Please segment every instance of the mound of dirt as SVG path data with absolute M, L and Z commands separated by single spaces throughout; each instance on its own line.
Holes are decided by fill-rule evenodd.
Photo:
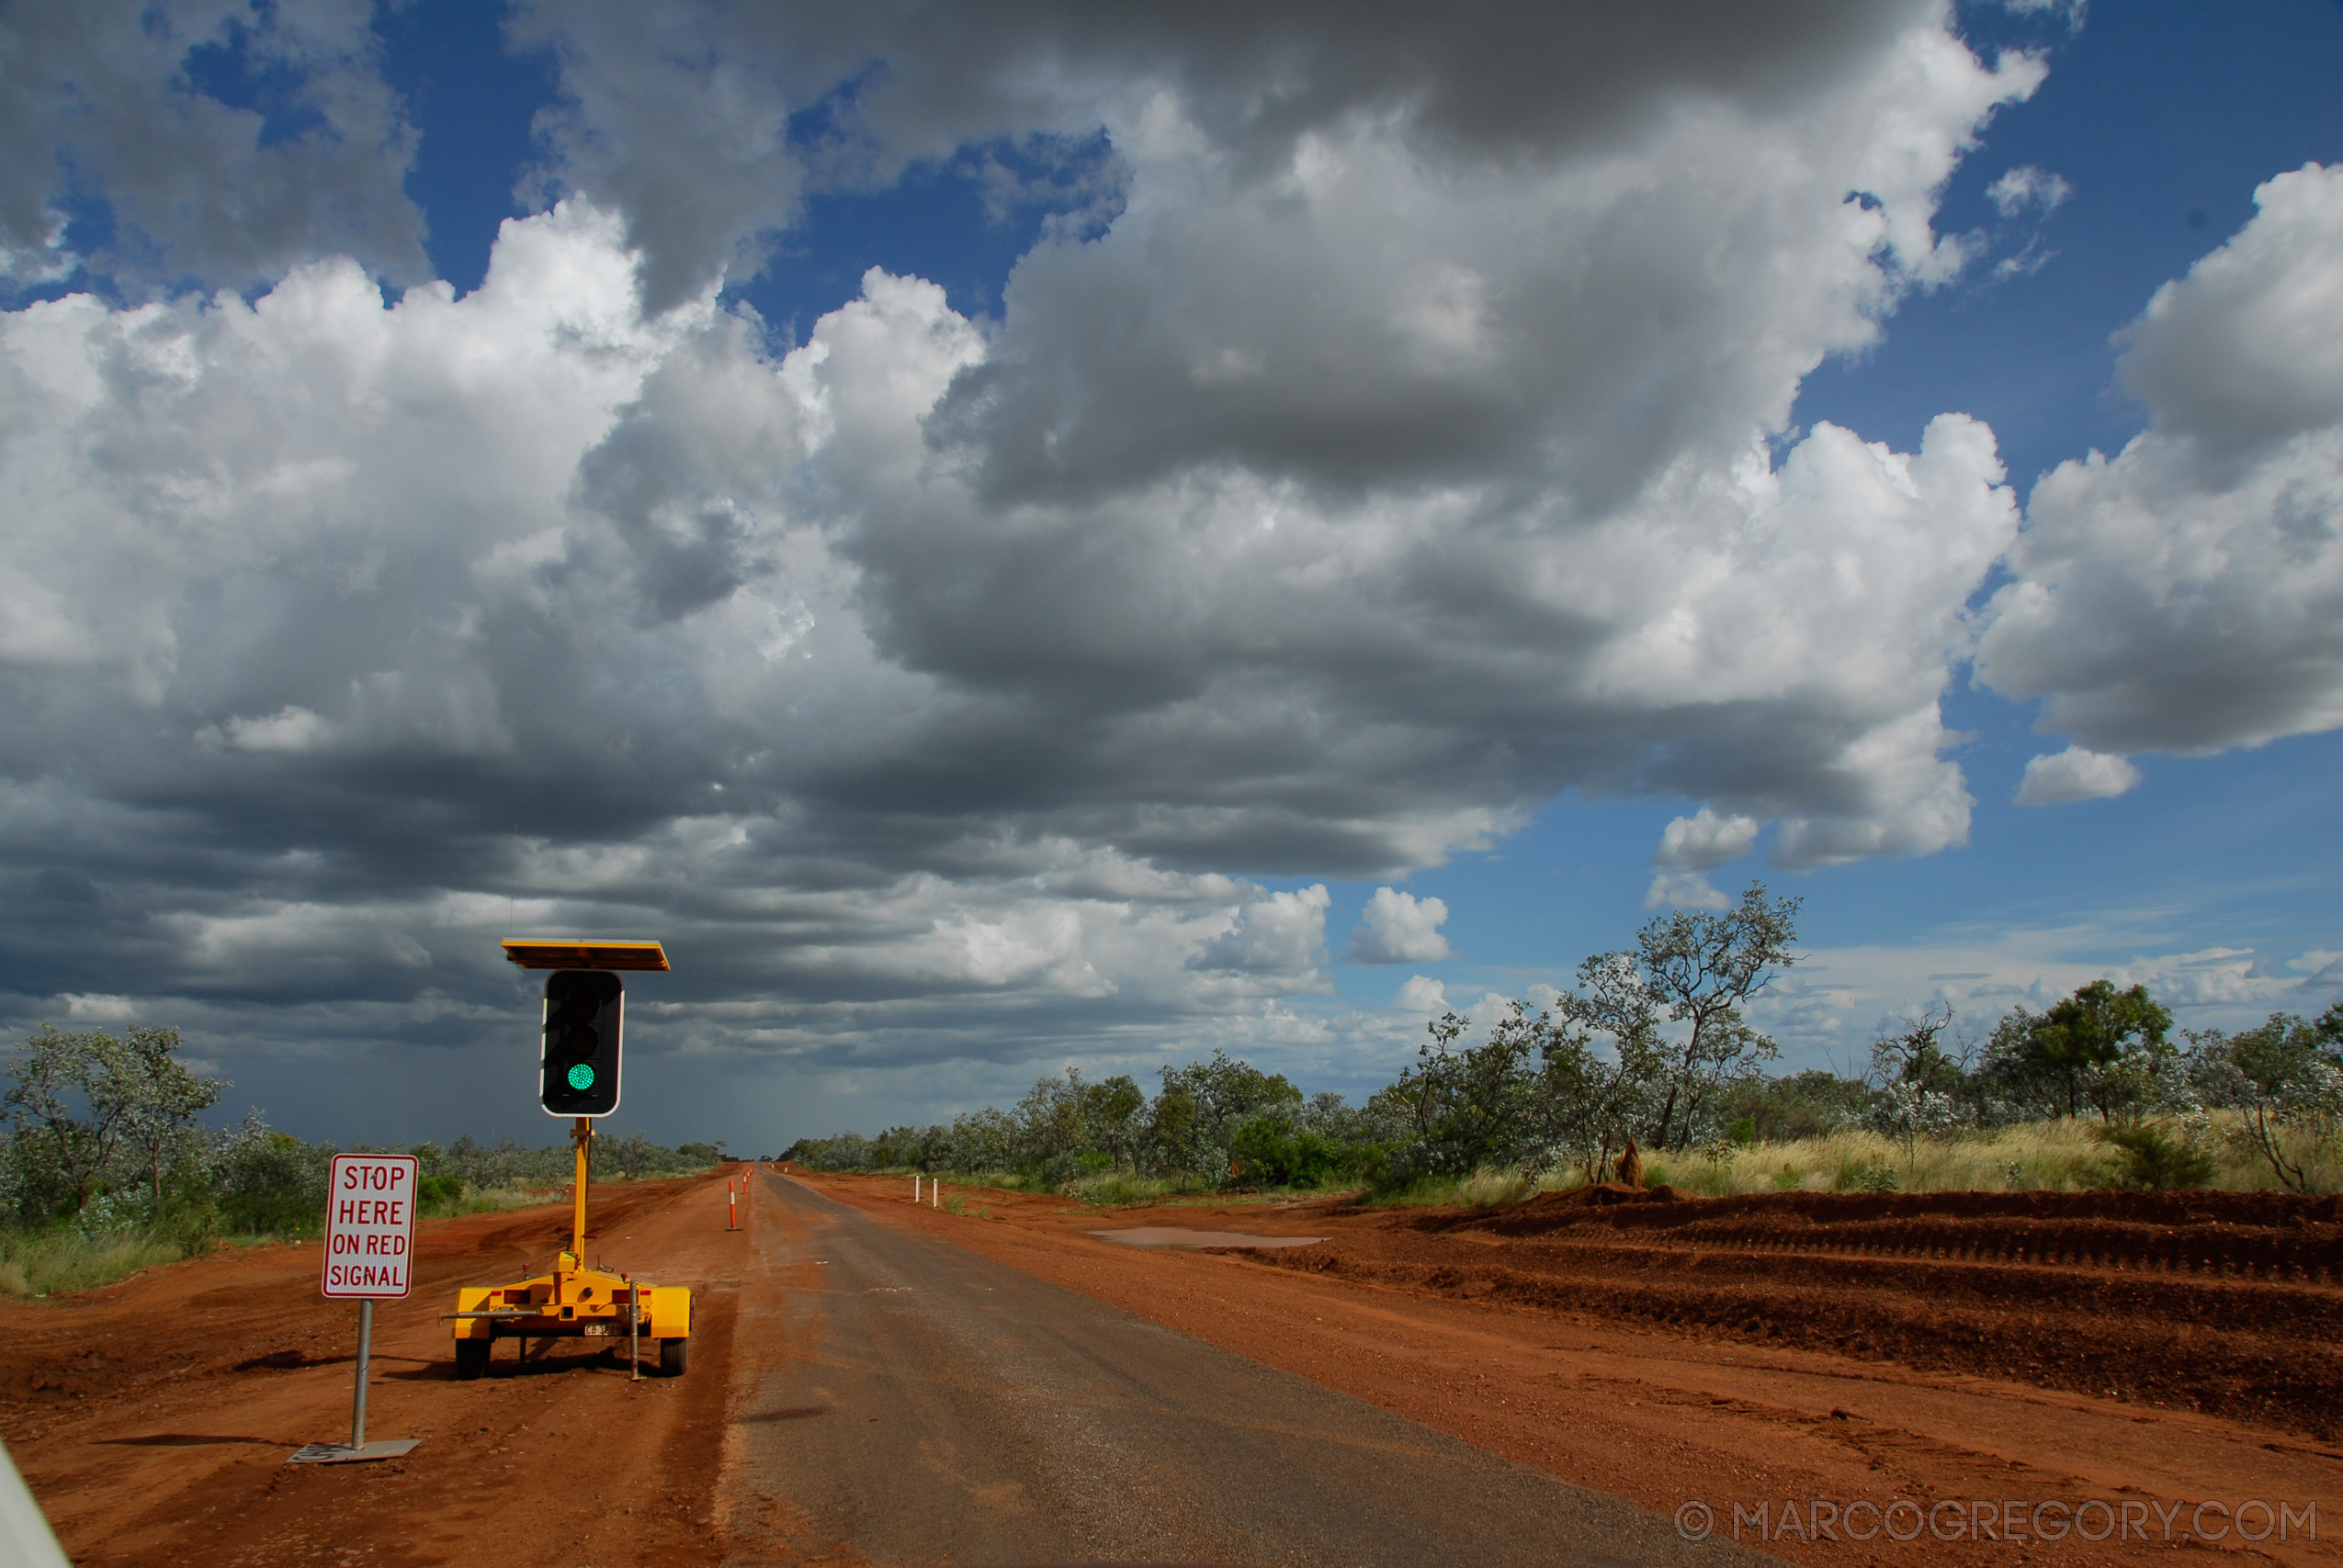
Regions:
M 2337 1200 L 2269 1193 L 2084 1193 L 1779 1194 L 1700 1200 L 1663 1187 L 1646 1193 L 1600 1188 L 1550 1194 L 1500 1210 L 1427 1212 L 1412 1223 L 1427 1232 L 1482 1231 L 1522 1239 L 1602 1230 L 1631 1245 L 1809 1252 L 2055 1265 L 2281 1280 L 2343 1282 L 2343 1210 Z
M 1706 1199 L 1665 1185 L 1643 1190 L 1696 1202 L 1708 1216 L 1751 1214 L 1775 1218 L 1800 1216 L 1828 1223 L 1881 1218 L 2103 1219 L 2168 1225 L 2224 1224 L 2280 1228 L 2343 1224 L 2343 1197 L 2203 1190 L 2165 1192 L 2049 1191 L 1885 1193 L 1782 1192 Z M 1596 1192 L 1631 1194 L 1637 1190 L 1609 1182 L 1597 1188 L 1547 1193 L 1497 1210 L 1441 1211 L 1443 1217 L 1479 1219 L 1499 1228 L 1534 1229 L 1541 1217 L 1576 1212 Z
M 1616 1187 L 1549 1194 L 1500 1209 L 1399 1213 L 1341 1228 L 1329 1243 L 1253 1261 L 1381 1285 L 2023 1381 L 2251 1419 L 2331 1437 L 2343 1427 L 2343 1210 L 2335 1199 L 2236 1193 L 1770 1194 L 1712 1200 Z
M 1590 1185 L 1567 1194 L 1545 1194 L 1535 1202 L 1558 1198 L 1583 1205 L 1604 1206 L 1622 1203 L 1678 1202 L 1698 1200 L 1695 1195 L 1664 1182 L 1648 1187 L 1615 1181 Z

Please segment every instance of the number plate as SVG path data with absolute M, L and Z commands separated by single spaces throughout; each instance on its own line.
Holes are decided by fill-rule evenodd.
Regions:
M 590 1322 L 583 1325 L 581 1332 L 584 1337 L 608 1337 L 612 1331 L 612 1325 L 606 1322 Z

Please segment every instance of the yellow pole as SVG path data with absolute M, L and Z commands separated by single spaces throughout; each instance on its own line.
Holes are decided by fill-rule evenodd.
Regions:
M 573 1240 L 572 1253 L 577 1268 L 583 1270 L 585 1267 L 584 1247 L 586 1218 L 588 1167 L 588 1144 L 594 1134 L 589 1117 L 577 1117 L 572 1135 L 575 1145 L 575 1171 L 573 1210 Z

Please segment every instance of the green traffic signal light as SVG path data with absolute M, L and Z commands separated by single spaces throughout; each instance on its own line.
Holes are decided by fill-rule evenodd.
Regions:
M 617 975 L 599 971 L 563 970 L 547 978 L 540 1063 L 540 1104 L 549 1113 L 562 1117 L 609 1115 L 618 1102 L 623 986 Z

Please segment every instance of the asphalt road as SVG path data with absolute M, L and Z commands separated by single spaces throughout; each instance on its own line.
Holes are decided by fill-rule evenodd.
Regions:
M 985 1563 L 1713 1564 L 1767 1561 L 1717 1543 L 1688 1545 L 1670 1523 L 1610 1495 L 1577 1489 L 1360 1402 L 1237 1357 L 926 1236 L 898 1229 L 784 1179 L 760 1173 L 741 1278 L 745 1389 L 728 1438 L 730 1524 L 738 1560 Z

